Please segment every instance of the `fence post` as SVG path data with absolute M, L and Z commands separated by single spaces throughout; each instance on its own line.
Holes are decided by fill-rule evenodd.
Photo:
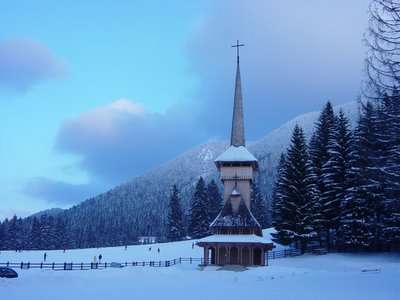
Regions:
M 24 268 L 23 267 L 23 262 L 21 262 L 20 265 L 20 269 Z
M 30 269 L 30 262 L 28 262 L 28 269 Z
M 9 262 L 7 262 L 7 267 L 9 267 Z
M 53 271 L 54 269 L 55 263 L 53 261 L 52 266 Z
M 192 257 L 190 257 L 190 264 L 192 264 Z
M 43 262 L 41 262 L 40 265 L 40 269 L 44 268 L 43 267 Z
M 182 262 L 182 258 L 180 256 L 179 258 L 179 264 L 183 263 Z
M 83 270 L 83 263 L 81 261 L 81 270 Z

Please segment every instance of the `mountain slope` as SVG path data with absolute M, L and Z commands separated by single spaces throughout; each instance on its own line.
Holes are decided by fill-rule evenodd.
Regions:
M 83 202 L 66 211 L 65 214 L 73 231 L 78 231 L 82 234 L 89 234 L 95 229 L 97 234 L 100 229 L 100 234 L 107 235 L 115 229 L 113 236 L 114 242 L 120 242 L 128 236 L 132 238 L 140 234 L 153 234 L 160 235 L 164 234 L 170 189 L 173 184 L 177 184 L 182 196 L 182 204 L 185 210 L 189 207 L 190 197 L 195 183 L 201 175 L 207 180 L 217 179 L 217 170 L 213 161 L 228 145 L 223 142 L 212 142 L 197 147 L 184 153 L 173 160 L 167 162 L 149 172 L 96 197 Z M 293 128 L 297 124 L 302 126 L 307 136 L 311 135 L 315 122 L 319 116 L 319 112 L 312 112 L 300 116 L 286 123 L 255 142 L 249 143 L 248 148 L 257 158 L 260 164 L 259 179 L 261 189 L 266 195 L 270 192 L 273 183 L 275 168 L 281 154 L 288 146 Z M 335 108 L 336 110 L 342 108 L 354 124 L 358 116 L 358 106 L 355 101 Z M 118 228 L 126 227 L 126 232 L 122 233 Z

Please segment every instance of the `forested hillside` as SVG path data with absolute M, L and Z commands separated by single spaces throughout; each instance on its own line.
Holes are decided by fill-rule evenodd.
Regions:
M 34 234 L 44 235 L 48 234 L 58 237 L 58 241 L 54 242 L 50 239 L 42 238 L 45 244 L 31 245 L 27 242 L 32 231 L 33 218 L 22 220 L 14 219 L 5 221 L 0 229 L 0 240 L 3 235 L 2 248 L 25 248 L 29 247 L 52 248 L 67 248 L 128 244 L 137 240 L 137 236 L 146 235 L 166 236 L 166 228 L 169 198 L 172 186 L 176 184 L 180 194 L 186 225 L 188 221 L 188 210 L 193 191 L 197 180 L 201 176 L 208 182 L 213 179 L 218 180 L 217 170 L 213 162 L 217 155 L 223 152 L 227 144 L 223 142 L 212 142 L 197 147 L 129 182 L 123 184 L 93 198 L 85 200 L 81 203 L 54 216 L 39 216 L 38 223 L 42 223 L 42 230 L 35 230 Z M 261 192 L 268 200 L 272 190 L 277 164 L 281 154 L 289 145 L 291 133 L 296 124 L 300 125 L 304 129 L 306 136 L 310 136 L 313 131 L 315 121 L 319 118 L 319 112 L 312 112 L 297 117 L 257 141 L 249 143 L 248 148 L 259 160 L 260 168 L 257 180 Z M 342 109 L 354 124 L 358 117 L 358 106 L 356 102 L 351 103 L 335 108 L 335 110 Z M 60 232 L 49 233 L 49 224 L 60 224 L 51 228 Z

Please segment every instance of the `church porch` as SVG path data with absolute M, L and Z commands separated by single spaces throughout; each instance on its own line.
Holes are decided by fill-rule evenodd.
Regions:
M 272 244 L 258 243 L 208 243 L 200 242 L 196 244 L 203 248 L 203 256 L 205 265 L 231 265 L 254 266 L 263 266 L 267 265 L 265 258 L 267 251 L 272 250 Z

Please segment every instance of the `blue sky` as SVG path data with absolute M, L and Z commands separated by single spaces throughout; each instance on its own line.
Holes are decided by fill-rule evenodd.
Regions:
M 367 1 L 355 0 L 350 4 L 344 1 L 291 0 L 280 4 L 259 0 L 246 1 L 76 1 L 5 1 L 0 12 L 0 109 L 2 124 L 0 134 L 0 184 L 3 188 L 0 210 L 0 218 L 14 214 L 25 215 L 41 209 L 58 206 L 67 207 L 127 180 L 199 143 L 215 138 L 225 139 L 228 135 L 234 73 L 234 53 L 229 45 L 238 38 L 247 43 L 242 52 L 242 73 L 244 88 L 247 134 L 252 139 L 257 139 L 290 118 L 307 111 L 319 109 L 326 100 L 342 103 L 354 100 L 357 96 L 362 75 L 364 51 L 362 39 L 367 23 Z

